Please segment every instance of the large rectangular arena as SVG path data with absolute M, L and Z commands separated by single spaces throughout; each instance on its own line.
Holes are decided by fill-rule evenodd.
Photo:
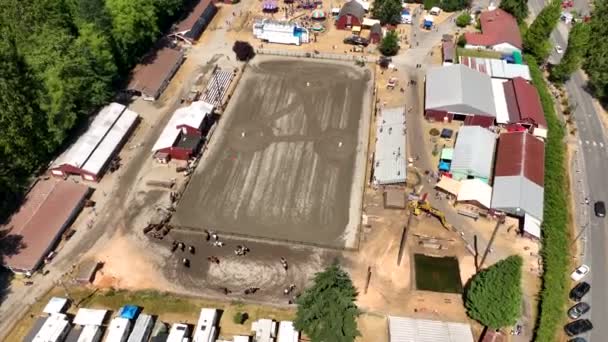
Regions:
M 371 112 L 372 78 L 370 69 L 349 63 L 266 57 L 259 57 L 247 67 L 208 147 L 178 205 L 172 224 L 178 228 L 201 231 L 205 229 L 240 236 L 288 241 L 337 248 L 356 248 L 357 244 L 364 184 L 368 136 Z

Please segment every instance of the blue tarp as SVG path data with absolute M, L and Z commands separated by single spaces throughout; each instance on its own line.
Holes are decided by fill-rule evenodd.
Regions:
M 119 311 L 119 317 L 124 318 L 131 320 L 134 320 L 137 316 L 139 312 L 139 307 L 134 305 L 124 305 Z
M 439 170 L 442 171 L 449 171 L 451 167 L 451 163 L 442 160 L 442 161 L 439 162 Z
M 503 55 L 502 58 L 504 60 L 508 63 L 513 64 L 515 63 L 515 60 L 513 56 L 511 55 Z

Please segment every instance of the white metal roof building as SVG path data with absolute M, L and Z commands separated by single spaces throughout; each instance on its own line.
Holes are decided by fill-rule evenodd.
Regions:
M 101 340 L 101 336 L 103 331 L 101 327 L 97 325 L 85 325 L 82 330 L 78 339 L 77 342 L 97 342 Z
M 176 110 L 156 141 L 152 149 L 152 152 L 162 151 L 173 147 L 181 132 L 188 129 L 195 130 L 199 130 L 205 118 L 213 113 L 213 105 L 210 104 L 203 101 L 197 101 L 190 104 L 189 106 L 180 108 Z
M 53 314 L 47 318 L 43 325 L 31 342 L 59 342 L 64 340 L 70 329 L 70 324 L 65 314 L 57 313 L 58 314 Z
M 215 309 L 203 308 L 200 313 L 198 322 L 195 329 L 193 338 L 193 342 L 213 342 L 216 340 L 218 331 L 217 330 L 218 310 Z
M 57 297 L 52 297 L 44 308 L 43 311 L 44 313 L 51 314 L 62 313 L 66 307 L 69 301 L 65 298 Z
M 86 132 L 74 143 L 56 159 L 52 163 L 50 169 L 52 174 L 58 176 L 65 176 L 69 174 L 80 174 L 85 180 L 97 181 L 104 168 L 134 126 L 138 118 L 138 114 L 128 109 L 124 105 L 117 103 L 111 103 L 102 109 L 96 116 L 89 126 Z
M 291 22 L 263 19 L 253 23 L 253 35 L 260 40 L 272 43 L 295 45 L 299 46 L 303 43 L 309 43 L 309 33 L 307 29 Z
M 494 97 L 494 101 L 496 110 L 496 122 L 500 124 L 506 124 L 510 122 L 509 115 L 509 111 L 503 84 L 507 81 L 502 79 L 492 79 L 491 81 L 492 89 Z
M 374 157 L 374 182 L 377 184 L 388 184 L 405 183 L 407 164 L 406 157 L 405 108 L 401 107 L 399 108 L 383 109 L 377 119 L 377 126 L 376 147 Z
M 457 196 L 457 202 L 476 202 L 478 203 L 487 209 L 491 208 L 492 187 L 488 184 L 478 179 L 467 179 L 460 181 L 460 187 Z
M 155 321 L 153 316 L 143 313 L 138 315 L 137 319 L 129 337 L 127 341 L 130 342 L 147 342 L 150 336 Z
M 172 326 L 167 337 L 166 342 L 184 342 L 184 339 L 187 339 L 190 333 L 189 327 L 187 324 L 177 323 L 176 323 L 172 325 Z
M 277 328 L 277 324 L 274 320 L 268 319 L 260 319 L 252 323 L 252 329 L 255 333 L 255 342 L 275 342 Z
M 277 342 L 298 342 L 299 340 L 299 332 L 294 328 L 293 323 L 294 322 L 288 321 L 281 321 L 279 324 L 279 330 L 277 340 Z
M 479 72 L 460 64 L 455 64 L 428 69 L 426 76 L 426 93 L 425 110 L 438 110 L 456 114 L 477 115 L 496 117 L 496 110 L 494 104 L 494 98 L 491 84 L 491 80 L 489 76 Z
M 98 309 L 80 308 L 77 313 L 73 321 L 74 324 L 79 325 L 88 326 L 86 325 L 98 326 L 102 325 L 107 313 L 107 310 Z
M 451 167 L 451 171 L 454 179 L 459 180 L 470 178 L 477 178 L 487 183 L 491 177 L 494 159 L 494 154 L 497 138 L 495 134 L 487 129 L 479 126 L 462 126 L 459 131 L 455 146 Z
M 401 317 L 389 316 L 389 334 L 390 342 L 474 342 L 473 335 L 469 324 L 453 322 L 449 322 Z
M 128 319 L 120 317 L 115 317 L 110 323 L 106 337 L 104 342 L 124 342 L 127 340 L 131 323 Z
M 518 77 L 522 77 L 528 81 L 532 80 L 530 73 L 530 68 L 524 64 L 512 64 L 502 59 L 462 56 L 458 57 L 460 64 L 465 65 L 472 69 L 479 71 L 493 78 L 510 79 Z

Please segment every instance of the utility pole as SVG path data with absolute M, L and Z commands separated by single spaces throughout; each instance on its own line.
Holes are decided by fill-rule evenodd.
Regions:
M 407 222 L 403 229 L 402 234 L 401 240 L 399 248 L 398 255 L 397 265 L 399 266 L 401 262 L 407 239 L 407 235 L 408 231 L 411 221 L 413 215 L 413 211 L 411 209 L 408 217 Z
M 478 271 L 482 268 L 486 258 L 492 245 L 498 231 L 499 227 L 501 224 L 501 218 L 498 219 L 491 237 L 487 245 L 481 260 L 479 264 L 477 269 Z

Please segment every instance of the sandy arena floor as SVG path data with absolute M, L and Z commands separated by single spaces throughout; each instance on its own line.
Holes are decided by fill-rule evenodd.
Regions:
M 313 62 L 295 59 L 263 58 L 259 56 L 253 64 L 247 69 L 199 167 L 196 171 L 180 202 L 172 224 L 178 227 L 196 231 L 207 229 L 236 235 L 289 241 L 333 247 L 356 247 L 365 170 L 365 160 L 371 104 L 371 73 L 369 69 L 356 67 L 350 64 Z

